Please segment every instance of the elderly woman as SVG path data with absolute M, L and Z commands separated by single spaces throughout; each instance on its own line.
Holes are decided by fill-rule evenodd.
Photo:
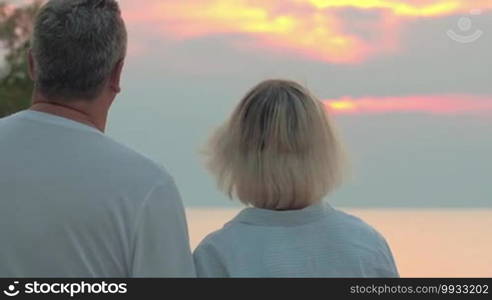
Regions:
M 228 121 L 220 127 L 210 140 L 207 149 L 208 167 L 217 180 L 219 188 L 230 196 L 239 199 L 247 207 L 221 229 L 205 238 L 195 251 L 194 256 L 199 277 L 397 277 L 398 273 L 390 250 L 384 238 L 373 228 L 358 218 L 335 209 L 321 200 L 342 182 L 344 166 L 344 154 L 338 138 L 323 104 L 307 90 L 295 82 L 280 80 L 270 80 L 261 83 L 252 89 L 242 100 Z

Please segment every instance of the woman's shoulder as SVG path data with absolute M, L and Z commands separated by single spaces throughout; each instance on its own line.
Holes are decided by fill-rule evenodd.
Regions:
M 222 248 L 226 246 L 230 243 L 231 238 L 235 236 L 234 232 L 235 230 L 234 222 L 229 221 L 221 228 L 212 232 L 205 236 L 205 237 L 199 244 L 195 250 L 195 252 L 206 249 L 214 248 L 212 249 L 218 249 Z
M 353 245 L 353 249 L 357 251 L 359 256 L 368 258 L 371 264 L 373 264 L 378 271 L 378 276 L 387 277 L 398 277 L 398 271 L 391 250 L 385 237 L 374 227 L 361 218 L 339 210 L 336 210 L 335 217 L 341 226 L 339 226 L 343 231 L 342 235 L 348 244 Z
M 373 240 L 377 242 L 385 242 L 385 240 L 381 233 L 374 227 L 361 218 L 352 214 L 338 209 L 334 209 L 334 217 L 332 220 L 338 224 L 344 230 L 352 232 L 356 237 L 360 238 L 369 239 Z

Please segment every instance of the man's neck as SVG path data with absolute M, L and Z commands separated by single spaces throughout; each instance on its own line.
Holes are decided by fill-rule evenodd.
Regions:
M 101 113 L 97 115 L 86 105 L 75 102 L 67 104 L 56 102 L 49 101 L 44 99 L 40 99 L 34 98 L 33 102 L 30 109 L 36 111 L 51 114 L 69 119 L 77 122 L 82 123 L 95 128 L 103 132 L 105 131 L 106 121 L 107 117 L 107 113 Z

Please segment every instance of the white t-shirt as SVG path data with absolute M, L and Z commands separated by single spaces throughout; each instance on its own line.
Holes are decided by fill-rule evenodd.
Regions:
M 0 277 L 190 277 L 195 276 L 183 206 L 178 191 L 172 178 L 166 171 L 147 158 L 112 140 L 94 128 L 65 118 L 34 111 L 25 111 L 0 120 Z
M 390 250 L 384 238 L 375 230 L 360 219 L 335 209 L 325 202 L 302 210 L 281 212 L 252 208 L 246 208 L 220 230 L 208 236 L 193 253 L 198 277 L 399 277 L 398 272 Z

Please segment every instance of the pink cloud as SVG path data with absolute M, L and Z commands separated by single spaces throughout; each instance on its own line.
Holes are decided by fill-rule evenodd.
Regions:
M 374 97 L 358 98 L 352 98 L 348 97 L 337 99 L 329 99 L 325 100 L 326 105 L 329 110 L 336 114 L 382 114 L 400 112 L 410 112 L 436 114 L 444 115 L 449 114 L 475 114 L 492 113 L 492 97 L 468 95 L 442 95 L 440 96 L 419 96 L 397 97 L 388 97 L 378 98 Z

